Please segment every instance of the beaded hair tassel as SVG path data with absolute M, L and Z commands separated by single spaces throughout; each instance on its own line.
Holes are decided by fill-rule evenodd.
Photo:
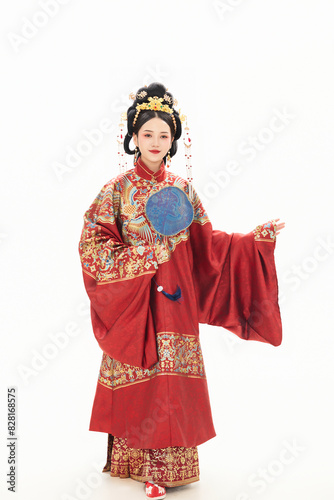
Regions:
M 123 119 L 126 119 L 126 113 L 122 113 L 121 116 L 121 121 L 119 124 L 119 131 L 117 136 L 118 150 L 118 154 L 119 172 L 124 174 L 127 169 L 127 164 L 126 157 L 124 149 L 124 126 Z
M 191 159 L 192 155 L 191 154 L 191 146 L 192 142 L 190 137 L 189 134 L 189 128 L 186 120 L 186 126 L 184 130 L 185 130 L 186 134 L 184 138 L 183 139 L 185 147 L 186 169 L 187 179 L 189 183 L 189 197 L 191 201 L 193 198 L 193 181 Z
M 186 172 L 189 188 L 189 199 L 193 200 L 193 185 L 192 164 L 191 146 L 192 142 L 189 133 L 189 129 L 186 115 L 181 115 L 181 108 L 179 111 L 181 123 L 182 122 L 186 121 L 186 125 L 184 129 L 185 133 L 183 137 L 185 148 L 186 168 Z M 127 168 L 127 163 L 124 148 L 124 125 L 123 120 L 127 120 L 127 113 L 125 112 L 121 114 L 121 121 L 119 124 L 119 131 L 117 136 L 118 148 L 118 153 L 119 171 L 121 174 L 126 172 Z M 166 112 L 169 112 L 172 116 L 175 128 L 176 130 L 176 124 L 172 109 L 167 105 L 162 105 L 163 98 L 149 97 L 149 102 L 137 105 L 137 111 L 136 118 L 141 109 L 159 109 Z M 167 155 L 166 166 L 168 169 L 171 164 L 170 150 Z M 129 96 L 130 99 L 134 100 L 136 96 L 132 92 Z M 177 101 L 174 99 L 174 105 L 177 105 Z M 135 155 L 135 165 L 137 155 Z M 168 100 L 166 96 L 164 96 L 166 100 Z

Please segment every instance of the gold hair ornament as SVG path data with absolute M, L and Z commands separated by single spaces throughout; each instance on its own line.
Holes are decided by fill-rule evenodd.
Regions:
M 149 110 L 166 112 L 167 113 L 173 115 L 173 109 L 171 108 L 166 104 L 162 104 L 163 98 L 159 98 L 156 96 L 153 97 L 148 97 L 148 102 L 141 103 L 136 105 L 136 109 L 137 111 L 135 117 L 133 121 L 133 125 L 135 124 L 139 114 L 141 110 Z M 176 117 L 172 116 L 175 130 L 176 132 L 176 125 L 175 118 Z
M 148 97 L 148 101 L 136 105 L 136 114 L 132 124 L 134 125 L 141 110 L 149 110 L 166 112 L 172 116 L 175 130 L 176 132 L 176 123 L 174 115 L 174 108 L 162 102 L 164 100 L 170 104 L 177 105 L 178 101 L 165 94 L 164 97 L 159 98 L 158 96 Z M 180 122 L 186 122 L 185 133 L 183 140 L 185 148 L 186 165 L 186 169 L 188 184 L 188 195 L 191 201 L 193 198 L 193 187 L 191 146 L 192 142 L 189 133 L 189 128 L 187 122 L 187 116 L 181 113 L 181 109 L 178 110 Z M 124 135 L 123 131 L 124 127 L 123 120 L 127 121 L 127 113 L 123 112 L 121 115 L 121 122 L 119 125 L 119 133 L 117 137 L 119 162 L 119 169 L 120 173 L 125 173 L 127 169 L 127 163 L 123 145 L 124 139 Z M 142 98 L 146 96 L 147 92 L 143 90 L 135 95 L 134 93 L 129 93 L 129 99 L 135 100 L 136 98 Z M 134 166 L 135 166 L 140 152 L 136 146 Z M 167 158 L 166 166 L 170 168 L 171 159 L 169 150 Z

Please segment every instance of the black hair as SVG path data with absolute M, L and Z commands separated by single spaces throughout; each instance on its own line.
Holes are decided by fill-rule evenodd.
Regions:
M 127 133 L 124 139 L 124 151 L 128 154 L 134 155 L 136 150 L 131 150 L 129 146 L 133 133 L 137 134 L 142 125 L 154 117 L 158 117 L 166 122 L 170 128 L 172 137 L 174 138 L 170 150 L 170 157 L 173 157 L 177 151 L 177 140 L 181 137 L 182 131 L 182 126 L 178 111 L 173 108 L 174 99 L 172 94 L 166 90 L 166 88 L 162 83 L 154 82 L 147 86 L 139 88 L 136 93 L 136 97 L 132 104 L 127 111 Z M 137 112 L 136 107 L 137 105 L 148 101 L 148 97 L 154 97 L 163 98 L 162 104 L 167 104 L 171 109 L 172 107 L 176 125 L 176 131 L 175 129 L 172 115 L 166 112 L 150 110 L 141 110 L 137 118 L 135 125 L 133 125 L 133 121 Z M 163 161 L 166 162 L 167 153 Z

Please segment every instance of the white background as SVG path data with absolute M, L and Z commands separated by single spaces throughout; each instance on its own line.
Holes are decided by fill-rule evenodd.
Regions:
M 0 222 L 1 294 L 1 498 L 15 498 L 7 492 L 6 395 L 8 386 L 18 387 L 17 498 L 27 500 L 145 498 L 143 484 L 129 479 L 123 480 L 99 473 L 106 459 L 106 434 L 87 431 L 102 352 L 92 334 L 78 252 L 83 215 L 103 185 L 118 173 L 116 137 L 120 114 L 131 105 L 128 94 L 156 80 L 165 84 L 178 101 L 178 107 L 188 118 L 192 141 L 194 185 L 203 196 L 203 203 L 216 230 L 245 233 L 275 217 L 287 224 L 278 236 L 275 252 L 283 327 L 283 342 L 280 347 L 240 340 L 223 328 L 201 325 L 201 340 L 217 437 L 199 446 L 200 481 L 167 493 L 169 498 L 229 500 L 299 500 L 328 499 L 334 496 L 333 455 L 333 242 L 333 87 L 333 3 L 329 0 L 246 0 L 206 1 L 202 0 L 142 1 L 21 1 L 1 3 L 1 218 Z M 78 150 L 88 131 L 99 128 L 103 119 L 112 123 L 111 130 L 61 175 L 55 173 L 70 150 Z M 172 160 L 171 170 L 185 177 L 183 143 L 179 141 L 179 152 Z M 226 179 L 225 186 L 212 178 L 225 175 L 230 161 L 238 161 L 239 173 Z M 270 130 L 277 112 L 288 116 L 278 132 Z M 243 148 L 254 138 L 258 139 L 252 160 Z M 52 337 L 62 332 L 67 345 L 57 348 Z

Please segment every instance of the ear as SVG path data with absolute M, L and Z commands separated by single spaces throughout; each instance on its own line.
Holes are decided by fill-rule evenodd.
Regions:
M 137 140 L 137 136 L 134 132 L 132 136 L 135 146 L 138 146 Z

